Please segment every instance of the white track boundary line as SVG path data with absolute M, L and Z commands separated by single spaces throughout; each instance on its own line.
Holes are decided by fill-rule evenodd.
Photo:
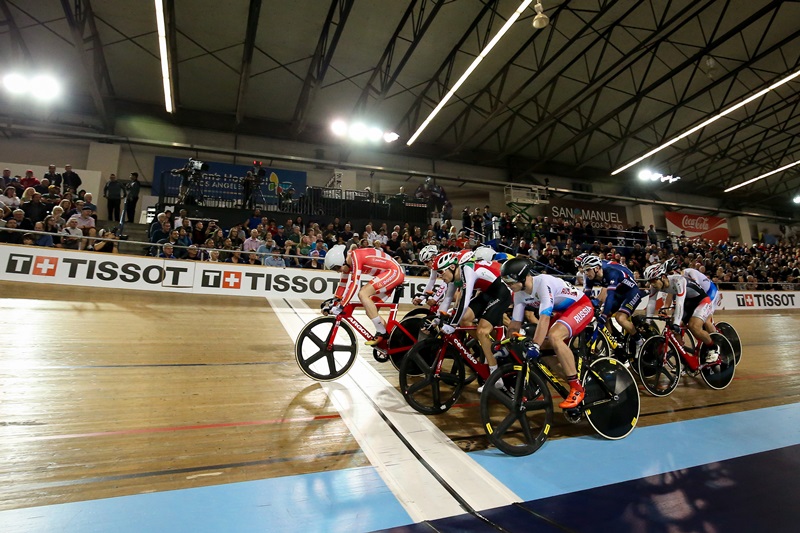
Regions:
M 465 453 L 443 433 L 425 416 L 418 413 L 408 406 L 404 398 L 366 359 L 372 359 L 372 350 L 365 346 L 359 346 L 359 355 L 349 373 L 335 382 L 320 383 L 370 461 L 414 521 L 431 520 L 465 513 L 458 503 L 411 452 L 380 415 L 385 416 L 422 459 L 427 462 L 446 483 L 476 511 L 508 505 L 522 500 Z M 320 315 L 300 300 L 291 300 L 288 305 L 283 299 L 267 298 L 293 342 L 306 322 Z

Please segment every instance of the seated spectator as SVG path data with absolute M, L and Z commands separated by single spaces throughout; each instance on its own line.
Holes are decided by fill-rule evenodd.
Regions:
M 101 230 L 98 233 L 98 237 L 112 240 L 102 240 L 95 241 L 94 248 L 95 252 L 119 254 L 119 245 L 116 234 L 114 230 Z
M 7 230 L 17 229 L 17 222 L 15 218 L 10 218 L 6 224 L 5 229 L 0 230 L 0 243 L 15 244 L 22 244 L 22 233 L 15 231 L 9 231 Z
M 229 257 L 224 261 L 227 263 L 244 264 L 248 262 L 242 256 L 242 250 L 232 250 Z
M 33 224 L 31 220 L 25 216 L 25 213 L 22 209 L 18 208 L 12 212 L 12 217 L 17 223 L 16 227 L 22 230 L 33 230 L 34 228 Z
M 216 249 L 209 251 L 209 255 L 207 260 L 205 261 L 212 262 L 222 262 L 220 259 L 220 251 Z
M 35 246 L 50 247 L 54 247 L 55 245 L 52 235 L 46 234 L 36 234 L 34 244 Z M 40 232 L 45 232 L 45 227 L 44 222 L 39 221 L 34 226 L 34 230 Z
M 186 256 L 182 259 L 193 261 L 202 261 L 202 256 L 199 249 L 197 245 L 193 244 L 188 247 Z
M 263 265 L 267 266 L 276 267 L 285 267 L 287 266 L 285 261 L 281 255 L 279 248 L 273 248 L 266 257 L 262 261 Z
M 316 249 L 310 252 L 310 259 L 304 266 L 304 268 L 318 270 L 323 270 L 324 266 L 319 253 Z
M 20 206 L 21 202 L 16 192 L 16 188 L 11 185 L 7 185 L 2 195 L 0 195 L 0 202 L 11 208 L 16 208 Z
M 82 239 L 76 238 L 84 236 L 82 230 L 78 228 L 78 221 L 77 217 L 70 217 L 62 231 L 65 236 L 61 238 L 61 243 L 63 248 L 77 250 L 81 249 Z
M 166 242 L 162 248 L 158 255 L 159 258 L 176 259 L 174 253 L 174 248 L 172 244 Z

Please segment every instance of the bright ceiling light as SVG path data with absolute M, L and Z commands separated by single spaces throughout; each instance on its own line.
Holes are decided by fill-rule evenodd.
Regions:
M 61 92 L 61 88 L 59 83 L 53 76 L 47 75 L 40 75 L 33 78 L 30 82 L 30 91 L 33 96 L 43 102 L 48 102 L 53 100 L 58 97 Z
M 793 198 L 793 202 L 797 204 L 800 204 L 800 193 Z
M 348 134 L 352 141 L 360 141 L 364 140 L 367 136 L 368 130 L 366 126 L 362 123 L 353 123 L 349 128 Z
M 348 127 L 346 122 L 342 120 L 335 120 L 331 125 L 331 129 L 333 133 L 337 136 L 342 136 L 346 135 L 348 131 Z
M 368 129 L 367 135 L 368 139 L 372 142 L 378 142 L 382 139 L 383 135 L 383 131 L 379 128 L 375 127 L 372 127 Z
M 543 11 L 543 7 L 540 1 L 537 1 L 534 7 L 536 14 L 532 22 L 533 27 L 536 29 L 542 29 L 548 26 L 549 22 L 549 18 Z
M 14 94 L 22 94 L 28 91 L 28 79 L 23 75 L 16 73 L 11 73 L 4 76 L 3 80 L 3 84 L 8 91 Z
M 645 169 L 641 171 L 640 171 L 638 175 L 639 180 L 644 181 L 649 181 L 651 177 L 652 173 L 649 169 Z
M 168 113 L 173 113 L 174 109 L 174 100 L 169 68 L 169 61 L 163 4 L 163 0 L 155 0 L 155 5 L 157 24 L 158 40 L 164 93 L 165 97 L 165 108 Z
M 800 164 L 800 160 L 794 162 L 764 174 L 760 176 L 756 177 L 734 186 L 724 190 L 725 193 L 732 191 L 750 184 L 754 182 L 759 180 L 764 179 L 775 174 L 786 170 Z
M 513 15 L 507 21 L 490 42 L 486 46 L 462 75 L 445 96 L 434 109 L 407 142 L 408 146 L 412 145 L 419 136 L 455 93 L 458 89 L 497 43 L 510 28 L 519 17 L 524 10 L 531 4 L 533 0 L 523 0 Z
M 800 76 L 800 69 L 798 71 L 790 75 L 734 105 L 715 116 L 707 120 L 640 157 L 612 172 L 612 175 L 616 175 L 631 167 L 677 142 L 700 130 L 714 122 L 764 95 L 769 92 Z
M 387 143 L 391 143 L 399 139 L 399 135 L 397 133 L 393 132 L 385 132 L 383 136 L 383 140 Z

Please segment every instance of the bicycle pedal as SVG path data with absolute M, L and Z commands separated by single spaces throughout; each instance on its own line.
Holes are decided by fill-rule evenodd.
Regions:
M 569 423 L 576 424 L 580 422 L 582 417 L 582 413 L 580 409 L 577 408 L 573 409 L 568 409 L 563 411 L 564 416 Z
M 373 358 L 377 361 L 381 363 L 384 363 L 389 361 L 389 357 L 388 353 L 385 352 L 377 349 L 373 349 Z

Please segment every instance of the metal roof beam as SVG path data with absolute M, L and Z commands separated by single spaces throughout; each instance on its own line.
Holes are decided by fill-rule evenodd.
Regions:
M 301 133 L 305 128 L 309 112 L 323 81 L 350 13 L 356 0 L 332 0 L 313 56 L 294 113 L 292 130 L 295 137 Z
M 6 0 L 0 0 L 0 11 L 4 15 L 4 20 L 0 21 L 0 26 L 3 25 L 8 27 L 11 43 L 12 55 L 17 61 L 31 63 L 32 57 L 28 48 L 14 19 L 9 6 Z
M 250 0 L 242 61 L 240 72 L 240 76 L 235 116 L 235 124 L 239 125 L 243 119 L 245 103 L 250 76 L 255 43 L 259 22 L 262 0 Z

